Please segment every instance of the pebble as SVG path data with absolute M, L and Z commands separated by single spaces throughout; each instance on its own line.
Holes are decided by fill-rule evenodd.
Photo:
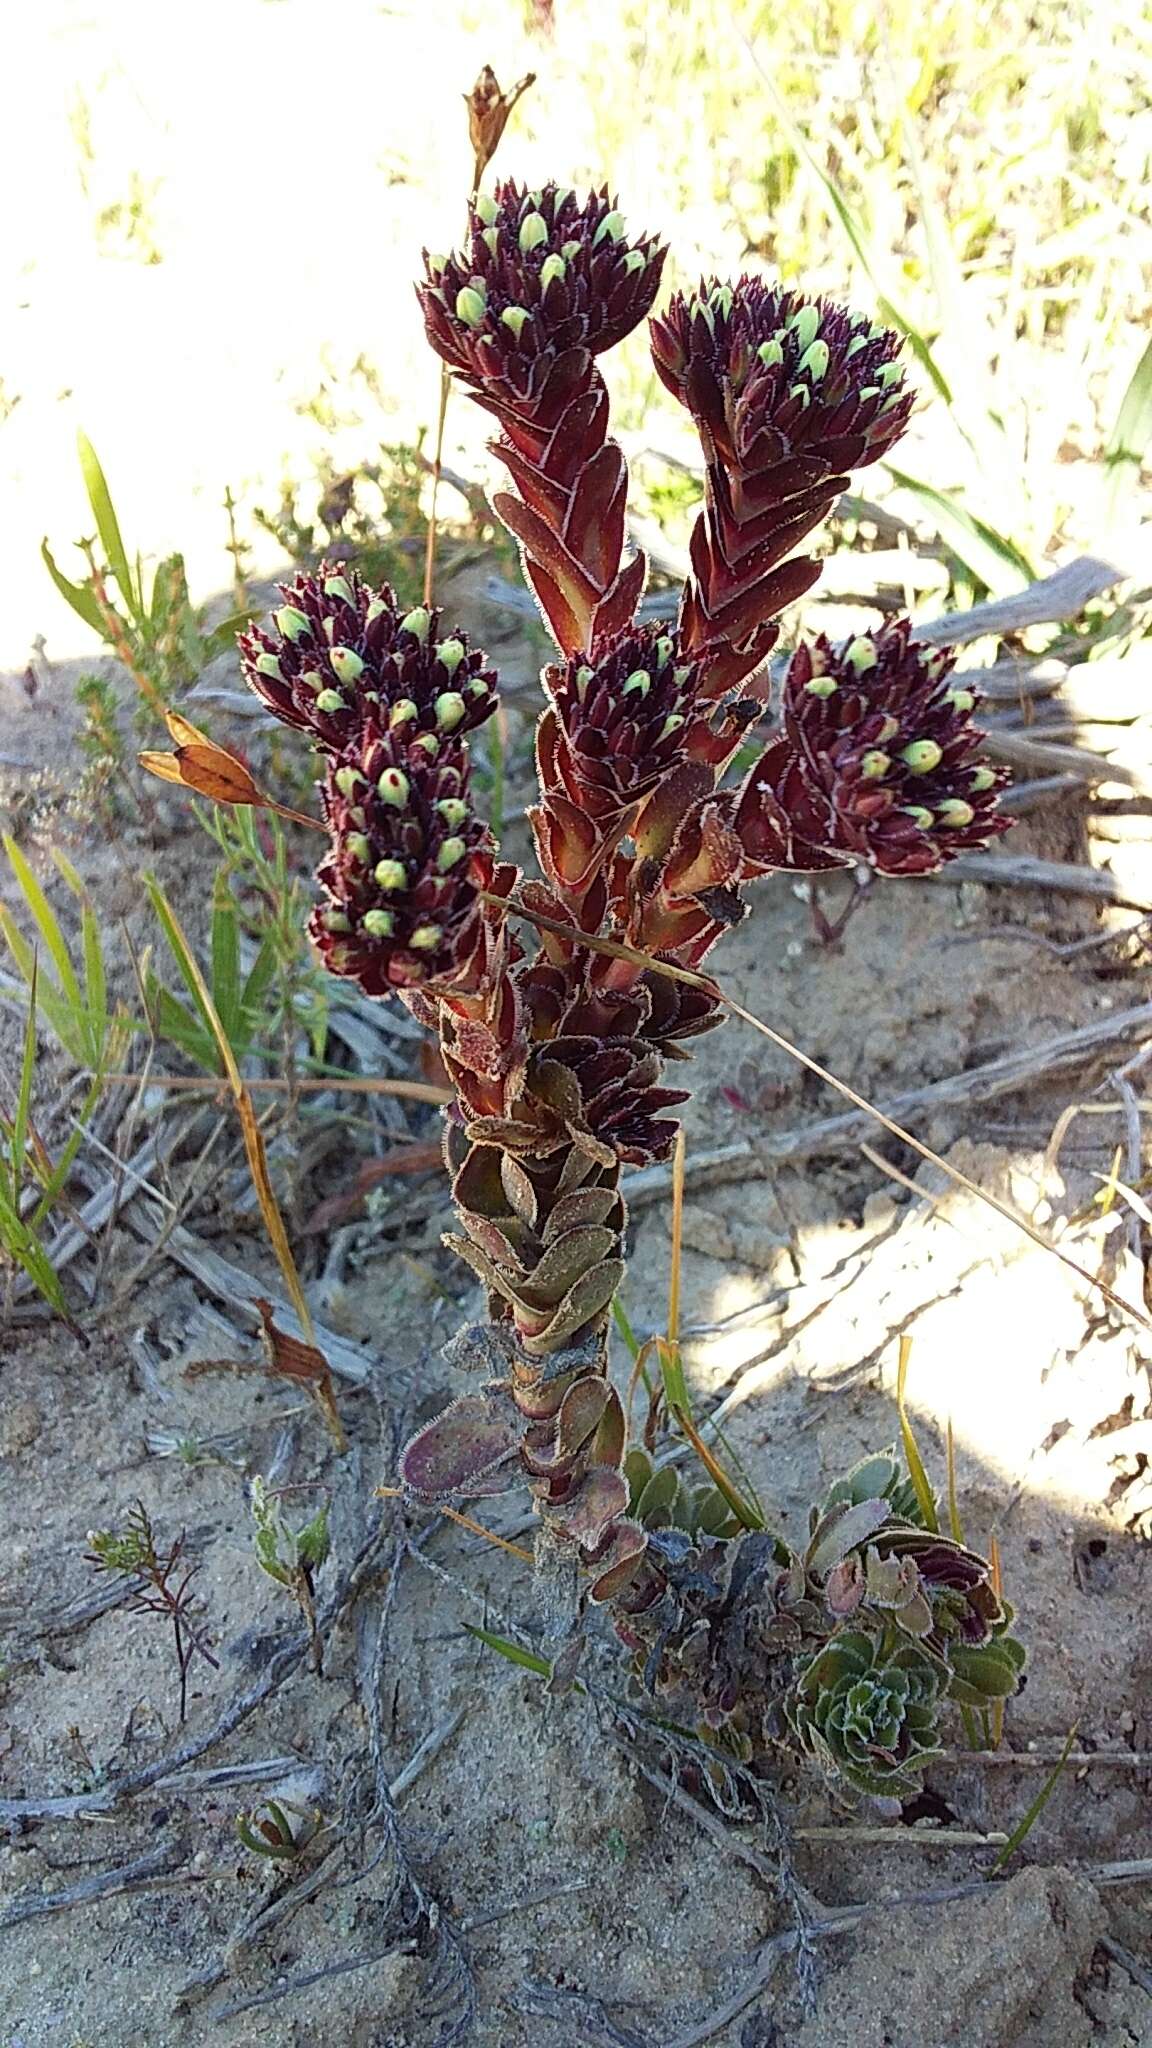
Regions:
M 14 1402 L 0 1428 L 0 1454 L 14 1456 L 30 1448 L 40 1436 L 43 1426 L 43 1418 L 40 1410 L 32 1400 L 25 1399 Z

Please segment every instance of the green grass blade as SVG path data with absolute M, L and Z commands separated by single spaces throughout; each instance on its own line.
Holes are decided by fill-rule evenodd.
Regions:
M 1035 570 L 1027 557 L 1013 542 L 967 511 L 953 495 L 912 476 L 890 463 L 885 463 L 894 482 L 917 497 L 929 511 L 944 542 L 995 596 L 1011 595 L 1024 584 L 1035 580 Z
M 66 1321 L 70 1321 L 59 1277 L 35 1235 L 31 1232 L 4 1191 L 0 1189 L 0 1241 L 10 1255 L 22 1268 L 53 1309 Z
M 625 1345 L 633 1362 L 637 1359 L 641 1348 L 619 1294 L 613 1297 L 611 1312 L 615 1326 Z
M 102 639 L 106 638 L 104 623 L 100 608 L 92 592 L 85 587 L 71 582 L 57 566 L 45 537 L 41 545 L 41 557 L 59 593 L 84 623 Z
M 187 990 L 210 1038 L 214 1038 L 210 1015 L 201 997 L 199 987 L 199 970 L 189 953 L 185 939 L 173 915 L 155 874 L 146 874 L 144 878 L 145 886 L 154 909 L 163 929 Z
M 897 1386 L 897 1405 L 905 1460 L 926 1528 L 933 1533 L 939 1533 L 939 1522 L 935 1496 L 928 1480 L 907 1410 L 905 1395 L 907 1376 L 911 1355 L 911 1340 L 905 1337 L 900 1340 Z
M 17 1203 L 24 1178 L 25 1160 L 36 1059 L 36 971 L 34 962 L 31 993 L 24 1036 L 15 1116 L 11 1129 L 11 1157 L 12 1163 L 11 1184 L 13 1201 Z
M 222 1026 L 234 1051 L 243 1028 L 240 971 L 240 949 L 237 913 L 226 872 L 220 869 L 214 879 L 211 928 L 211 994 Z
M 999 1874 L 1016 1851 L 1022 1844 L 1049 1800 L 1066 1766 L 1077 1731 L 1075 1723 L 1067 1736 L 1061 1756 L 992 1865 L 989 1875 L 995 1876 Z
M 1152 439 L 1152 339 L 1146 346 L 1126 390 L 1116 422 L 1104 451 L 1103 460 L 1108 471 L 1107 508 L 1109 520 L 1115 519 L 1124 496 L 1137 483 L 1145 454 Z
M 473 1624 L 465 1623 L 465 1628 L 468 1633 L 495 1651 L 509 1662 L 528 1670 L 539 1676 L 547 1678 L 551 1676 L 552 1666 L 548 1661 L 525 1649 L 511 1640 Z
M 136 587 L 104 473 L 92 445 L 83 431 L 77 431 L 77 446 L 85 486 L 104 553 L 121 595 L 139 626 L 145 622 L 142 616 L 140 594 Z
M 36 981 L 36 1006 L 63 1047 L 78 1067 L 86 1065 L 86 1045 L 76 1026 L 74 1015 L 58 988 L 42 969 L 38 972 L 35 952 L 5 907 L 0 904 L 0 931 L 24 980 L 30 989 Z
M 263 1014 L 265 1000 L 276 972 L 276 948 L 273 936 L 270 932 L 263 940 L 244 984 L 240 1005 L 241 1016 L 240 1026 L 246 1041 L 250 1039 Z
M 193 1010 L 153 975 L 147 980 L 146 999 L 152 1028 L 156 1037 L 174 1044 L 207 1073 L 219 1075 L 221 1071 L 218 1049 L 210 1029 Z
M 59 849 L 53 848 L 53 859 L 61 875 L 76 896 L 81 906 L 81 938 L 84 967 L 85 1026 L 89 1049 L 88 1064 L 93 1072 L 99 1072 L 106 1062 L 110 1023 L 107 995 L 107 982 L 99 924 L 83 880 L 73 865 Z
M 61 928 L 45 894 L 21 850 L 10 835 L 4 835 L 3 844 L 14 874 L 56 969 L 61 993 L 79 1019 L 82 1015 L 84 1006 L 79 985 Z

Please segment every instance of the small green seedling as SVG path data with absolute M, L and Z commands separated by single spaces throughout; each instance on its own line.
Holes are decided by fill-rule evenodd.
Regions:
M 315 1673 L 321 1673 L 323 1648 L 317 1625 L 314 1600 L 315 1575 L 329 1555 L 328 1504 L 324 1503 L 307 1523 L 294 1530 L 284 1519 L 277 1497 L 269 1491 L 263 1478 L 257 1474 L 251 1482 L 250 1501 L 255 1527 L 255 1551 L 258 1564 L 267 1575 L 290 1592 L 300 1608 L 309 1630 L 312 1662 Z

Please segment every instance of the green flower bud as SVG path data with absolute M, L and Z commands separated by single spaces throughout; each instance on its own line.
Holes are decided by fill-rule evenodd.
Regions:
M 439 749 L 440 742 L 434 733 L 425 733 L 418 736 L 412 743 L 413 748 L 418 748 L 425 752 L 430 758 L 435 757 Z
M 942 749 L 933 739 L 922 739 L 911 743 L 902 750 L 901 758 L 912 774 L 929 774 L 938 766 L 942 758 Z
M 498 217 L 498 209 L 496 203 L 492 197 L 485 193 L 478 193 L 473 203 L 475 213 L 486 226 L 492 226 Z
M 489 685 L 480 677 L 475 677 L 468 683 L 467 692 L 471 697 L 486 697 L 489 693 Z
M 805 686 L 805 693 L 820 699 L 826 699 L 837 693 L 838 685 L 831 676 L 814 676 Z
M 524 326 L 531 316 L 527 309 L 517 306 L 509 306 L 500 315 L 501 322 L 512 332 L 515 338 L 519 339 Z
M 365 913 L 363 919 L 364 928 L 372 937 L 381 939 L 393 936 L 396 921 L 390 912 L 374 907 Z
M 330 908 L 323 913 L 323 923 L 326 930 L 331 933 L 338 934 L 347 934 L 351 929 L 351 924 L 347 915 L 341 910 L 334 908 Z
M 439 943 L 442 936 L 442 928 L 434 923 L 427 923 L 417 927 L 410 936 L 409 945 L 414 949 L 422 951 L 433 951 Z
M 495 256 L 498 252 L 499 244 L 499 237 L 498 232 L 493 226 L 483 229 L 481 236 L 491 255 Z
M 811 345 L 818 332 L 820 321 L 819 309 L 810 303 L 801 307 L 788 321 L 787 326 L 795 335 L 798 347 L 804 352 Z
M 473 329 L 478 328 L 484 323 L 487 311 L 486 296 L 472 286 L 465 286 L 458 291 L 455 304 L 456 315 L 460 320 Z
M 949 701 L 958 712 L 969 712 L 974 708 L 976 699 L 973 692 L 963 687 L 957 687 L 948 691 L 947 696 Z
M 647 671 L 639 669 L 630 674 L 624 683 L 622 694 L 626 696 L 634 693 L 643 697 L 647 695 L 651 687 L 651 677 Z
M 623 266 L 626 273 L 630 275 L 646 267 L 646 258 L 640 250 L 631 250 L 624 257 Z
M 265 652 L 260 654 L 256 661 L 255 666 L 257 672 L 280 681 L 284 680 L 283 673 L 279 659 L 275 654 Z
M 876 385 L 871 385 L 862 387 L 858 395 L 861 402 L 872 399 L 880 395 L 880 387 Z
M 726 318 L 730 315 L 733 302 L 733 293 L 730 285 L 724 284 L 717 287 L 710 295 L 710 304 L 714 310 L 719 312 Z
M 605 238 L 609 238 L 614 242 L 622 241 L 626 225 L 623 213 L 613 210 L 608 213 L 601 222 L 593 239 L 594 249 Z
M 367 837 L 362 833 L 353 833 L 348 835 L 345 841 L 345 848 L 348 854 L 359 863 L 366 866 L 371 859 L 371 846 Z
M 462 837 L 453 836 L 445 839 L 439 851 L 436 864 L 439 871 L 446 873 L 463 859 L 467 851 L 466 841 Z
M 547 257 L 541 267 L 540 274 L 541 289 L 546 289 L 552 281 L 562 281 L 566 276 L 567 267 L 565 261 L 559 254 L 552 252 Z
M 435 807 L 440 816 L 450 828 L 456 828 L 465 822 L 469 814 L 468 804 L 461 798 L 446 798 L 438 801 Z
M 410 794 L 410 784 L 407 775 L 400 769 L 391 767 L 384 770 L 377 783 L 377 792 L 380 800 L 390 807 L 401 809 L 406 805 Z
M 331 714 L 339 712 L 347 708 L 346 701 L 340 693 L 333 688 L 327 687 L 319 691 L 315 700 L 316 706 L 320 711 Z
M 395 729 L 415 719 L 418 714 L 418 708 L 413 700 L 405 698 L 398 700 L 392 708 L 389 717 L 389 729 Z
M 889 713 L 884 719 L 882 726 L 877 736 L 880 744 L 884 745 L 895 736 L 899 729 L 899 720 Z
M 857 333 L 849 344 L 845 354 L 845 363 L 851 360 L 869 345 L 869 336 L 864 333 Z
M 399 622 L 399 630 L 411 634 L 422 644 L 426 641 L 430 625 L 430 611 L 422 605 L 411 609 Z
M 327 686 L 324 675 L 316 669 L 310 669 L 302 672 L 300 679 L 301 684 L 305 686 L 316 696 Z
M 909 816 L 921 829 L 927 831 L 933 828 L 935 820 L 932 812 L 921 806 L 910 805 L 901 807 L 904 814 Z
M 936 808 L 936 814 L 940 824 L 945 827 L 959 829 L 971 823 L 975 815 L 973 807 L 963 799 L 951 798 L 943 801 Z
M 466 704 L 462 695 L 454 691 L 448 691 L 440 694 L 435 701 L 435 709 L 437 724 L 442 731 L 448 732 L 454 730 L 462 721 L 466 713 Z
M 686 722 L 684 716 L 677 714 L 670 714 L 665 720 L 657 737 L 658 741 L 668 737 L 683 726 Z
M 355 604 L 355 599 L 351 586 L 343 576 L 335 575 L 324 580 L 323 589 L 326 597 L 338 599 L 351 605 Z
M 783 350 L 779 336 L 774 335 L 759 345 L 757 352 L 759 361 L 769 367 L 780 365 L 783 361 Z
M 342 646 L 334 646 L 331 650 L 330 657 L 331 665 L 339 680 L 347 684 L 356 682 L 362 674 L 365 666 L 363 659 L 352 649 Z
M 311 631 L 310 622 L 304 613 L 290 604 L 286 604 L 275 613 L 275 621 L 283 637 L 291 642 L 297 642 Z
M 465 651 L 464 645 L 459 639 L 451 638 L 437 644 L 434 650 L 435 657 L 449 676 L 453 675 L 464 657 Z
M 873 642 L 866 636 L 859 636 L 851 641 L 845 649 L 844 658 L 857 674 L 862 674 L 876 665 L 878 657 Z
M 870 749 L 862 756 L 860 765 L 862 778 L 873 780 L 883 779 L 891 765 L 890 757 L 880 749 Z
M 802 401 L 802 409 L 807 409 L 811 401 L 808 388 L 800 383 L 791 387 L 789 391 L 789 398 Z
M 374 870 L 374 879 L 381 891 L 390 892 L 407 888 L 407 871 L 403 862 L 394 858 L 385 858 L 379 861 Z
M 328 948 L 326 963 L 330 972 L 339 975 L 345 973 L 349 966 L 351 958 L 350 948 L 343 945 L 336 945 Z
M 889 412 L 893 410 L 904 402 L 906 393 L 902 390 L 891 393 L 885 400 L 880 409 L 881 414 Z
M 387 611 L 388 607 L 385 602 L 380 596 L 376 595 L 371 599 L 365 615 L 365 624 L 370 624 Z
M 582 245 L 578 238 L 564 242 L 561 246 L 561 253 L 567 261 L 573 260 L 580 252 Z
M 830 356 L 828 345 L 819 335 L 807 348 L 801 358 L 798 367 L 800 372 L 806 372 L 814 383 L 823 378 L 829 366 Z
M 994 770 L 985 765 L 980 765 L 972 771 L 969 781 L 969 788 L 976 793 L 984 793 L 996 786 L 996 776 Z
M 890 387 L 902 379 L 903 375 L 903 365 L 898 361 L 888 361 L 879 366 L 876 373 L 879 384 L 884 388 Z
M 547 242 L 549 233 L 548 226 L 541 213 L 531 210 L 524 218 L 519 228 L 518 241 L 521 252 L 528 253 Z
M 334 778 L 336 786 L 345 799 L 351 802 L 362 785 L 366 787 L 365 779 L 357 769 L 345 764 L 336 770 Z
M 673 651 L 673 641 L 667 636 L 662 636 L 655 641 L 654 650 L 658 664 L 663 667 L 670 661 Z
M 582 702 L 588 687 L 594 676 L 594 671 L 590 666 L 583 665 L 576 670 L 575 681 L 578 696 Z

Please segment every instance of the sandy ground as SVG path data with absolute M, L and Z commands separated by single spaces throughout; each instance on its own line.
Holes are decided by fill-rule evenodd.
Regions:
M 704 1042 L 692 1073 L 683 1309 L 691 1386 L 788 1531 L 798 1533 L 808 1499 L 867 1448 L 893 1440 L 896 1339 L 913 1336 L 912 1408 L 939 1473 L 946 1420 L 955 1428 L 960 1506 L 972 1540 L 997 1538 L 1031 1658 L 1027 1689 L 1008 1714 L 1008 1749 L 1054 1756 L 1073 1724 L 1077 1751 L 1132 1752 L 1133 1763 L 1070 1768 L 1033 1831 L 1012 1885 L 952 1906 L 887 1908 L 857 1932 L 821 1941 L 818 2013 L 805 2021 L 787 1960 L 770 1970 L 761 1945 L 788 1921 L 776 1889 L 642 1779 L 588 1699 L 549 1696 L 463 1632 L 466 1620 L 532 1628 L 538 1607 L 524 1566 L 448 1525 L 410 1529 L 417 1549 L 331 1630 L 321 1679 L 301 1670 L 194 1764 L 110 1816 L 99 1812 L 102 1785 L 179 1747 L 174 1674 L 163 1628 L 117 1609 L 58 1634 L 93 1589 L 85 1536 L 142 1498 L 166 1537 L 186 1528 L 219 1669 L 194 1667 L 188 1737 L 267 1677 L 292 1615 L 254 1563 L 243 1475 L 277 1460 L 279 1482 L 331 1491 L 335 1544 L 321 1599 L 378 1523 L 396 1435 L 450 1389 L 436 1347 L 472 1304 L 466 1281 L 436 1244 L 447 1215 L 437 1177 L 418 1178 L 334 1242 L 300 1241 L 317 1307 L 367 1378 L 340 1391 L 353 1451 L 337 1461 L 312 1415 L 267 1381 L 219 1368 L 255 1355 L 236 1294 L 276 1284 L 240 1171 L 230 1169 L 189 1218 L 194 1240 L 242 1276 L 230 1299 L 163 1256 L 134 1281 L 151 1225 L 137 1204 L 112 1234 L 88 1323 L 91 1349 L 35 1319 L 1 1339 L 4 1662 L 0 1798 L 71 1797 L 89 1818 L 15 1827 L 0 1855 L 0 1895 L 9 1910 L 153 1854 L 167 1871 L 142 1890 L 15 1926 L 2 1935 L 3 2047 L 217 2041 L 426 2043 L 464 2007 L 438 1956 L 370 1960 L 384 1944 L 391 1859 L 377 1831 L 314 1900 L 229 1951 L 235 1928 L 285 1886 L 238 1846 L 234 1813 L 257 1792 L 194 1772 L 273 1762 L 265 1788 L 346 1815 L 375 1730 L 395 1778 L 432 1729 L 442 1744 L 399 1802 L 406 1854 L 468 1955 L 479 2043 L 789 2043 L 799 2048 L 1140 2042 L 1147 2000 L 1099 1942 L 1148 1953 L 1146 1890 L 1092 1879 L 1099 1866 L 1152 1855 L 1146 1785 L 1149 1594 L 1148 1390 L 1144 1339 L 1075 1274 L 895 1140 L 700 1187 L 690 1161 L 738 1139 L 795 1129 L 838 1105 L 791 1060 L 734 1024 Z M 1111 970 L 1109 949 L 1061 959 L 1049 945 L 1092 935 L 1098 913 L 1068 898 L 1007 895 L 949 882 L 876 887 L 834 952 L 813 944 L 807 906 L 783 880 L 766 886 L 726 953 L 731 992 L 859 1088 L 882 1099 L 1139 1002 L 1143 977 Z M 801 1882 L 824 1907 L 901 1898 L 981 1878 L 994 1849 L 932 1841 L 940 1824 L 980 1837 L 1016 1825 L 1045 1771 L 963 1758 L 932 1773 L 916 1836 L 823 1839 L 810 1829 L 862 1827 L 806 1779 L 775 1785 Z M 44 769 L 8 778 L 8 808 L 38 864 L 54 841 L 80 863 L 112 934 L 144 928 L 136 876 L 153 860 L 192 920 L 213 851 L 174 798 L 98 839 L 70 802 L 71 674 L 63 667 L 34 701 L 7 679 L 0 740 Z M 1043 1156 L 1061 1109 L 1101 1079 L 1101 1068 L 920 1122 L 921 1136 L 1133 1298 L 1141 1287 L 1115 1219 L 1078 1224 L 1113 1156 L 1116 1118 L 1078 1118 L 1053 1164 Z M 637 1198 L 627 1308 L 640 1333 L 662 1324 L 670 1253 L 667 1202 Z M 297 1153 L 304 1206 L 350 1180 L 356 1141 L 319 1147 L 314 1118 Z M 1078 851 L 1080 828 L 1072 811 L 1017 844 L 1063 857 Z M 229 1463 L 156 1456 L 157 1432 L 213 1439 Z M 184 1184 L 196 1140 L 161 1173 L 162 1191 Z M 45 1044 L 45 1129 L 52 1135 L 53 1056 Z M 518 1534 L 512 1502 L 489 1510 L 493 1526 Z M 388 1640 L 373 1677 L 375 1633 L 386 1611 Z M 433 1112 L 410 1111 L 413 1132 L 434 1128 Z M 8 1059 L 18 1026 L 3 1012 Z

